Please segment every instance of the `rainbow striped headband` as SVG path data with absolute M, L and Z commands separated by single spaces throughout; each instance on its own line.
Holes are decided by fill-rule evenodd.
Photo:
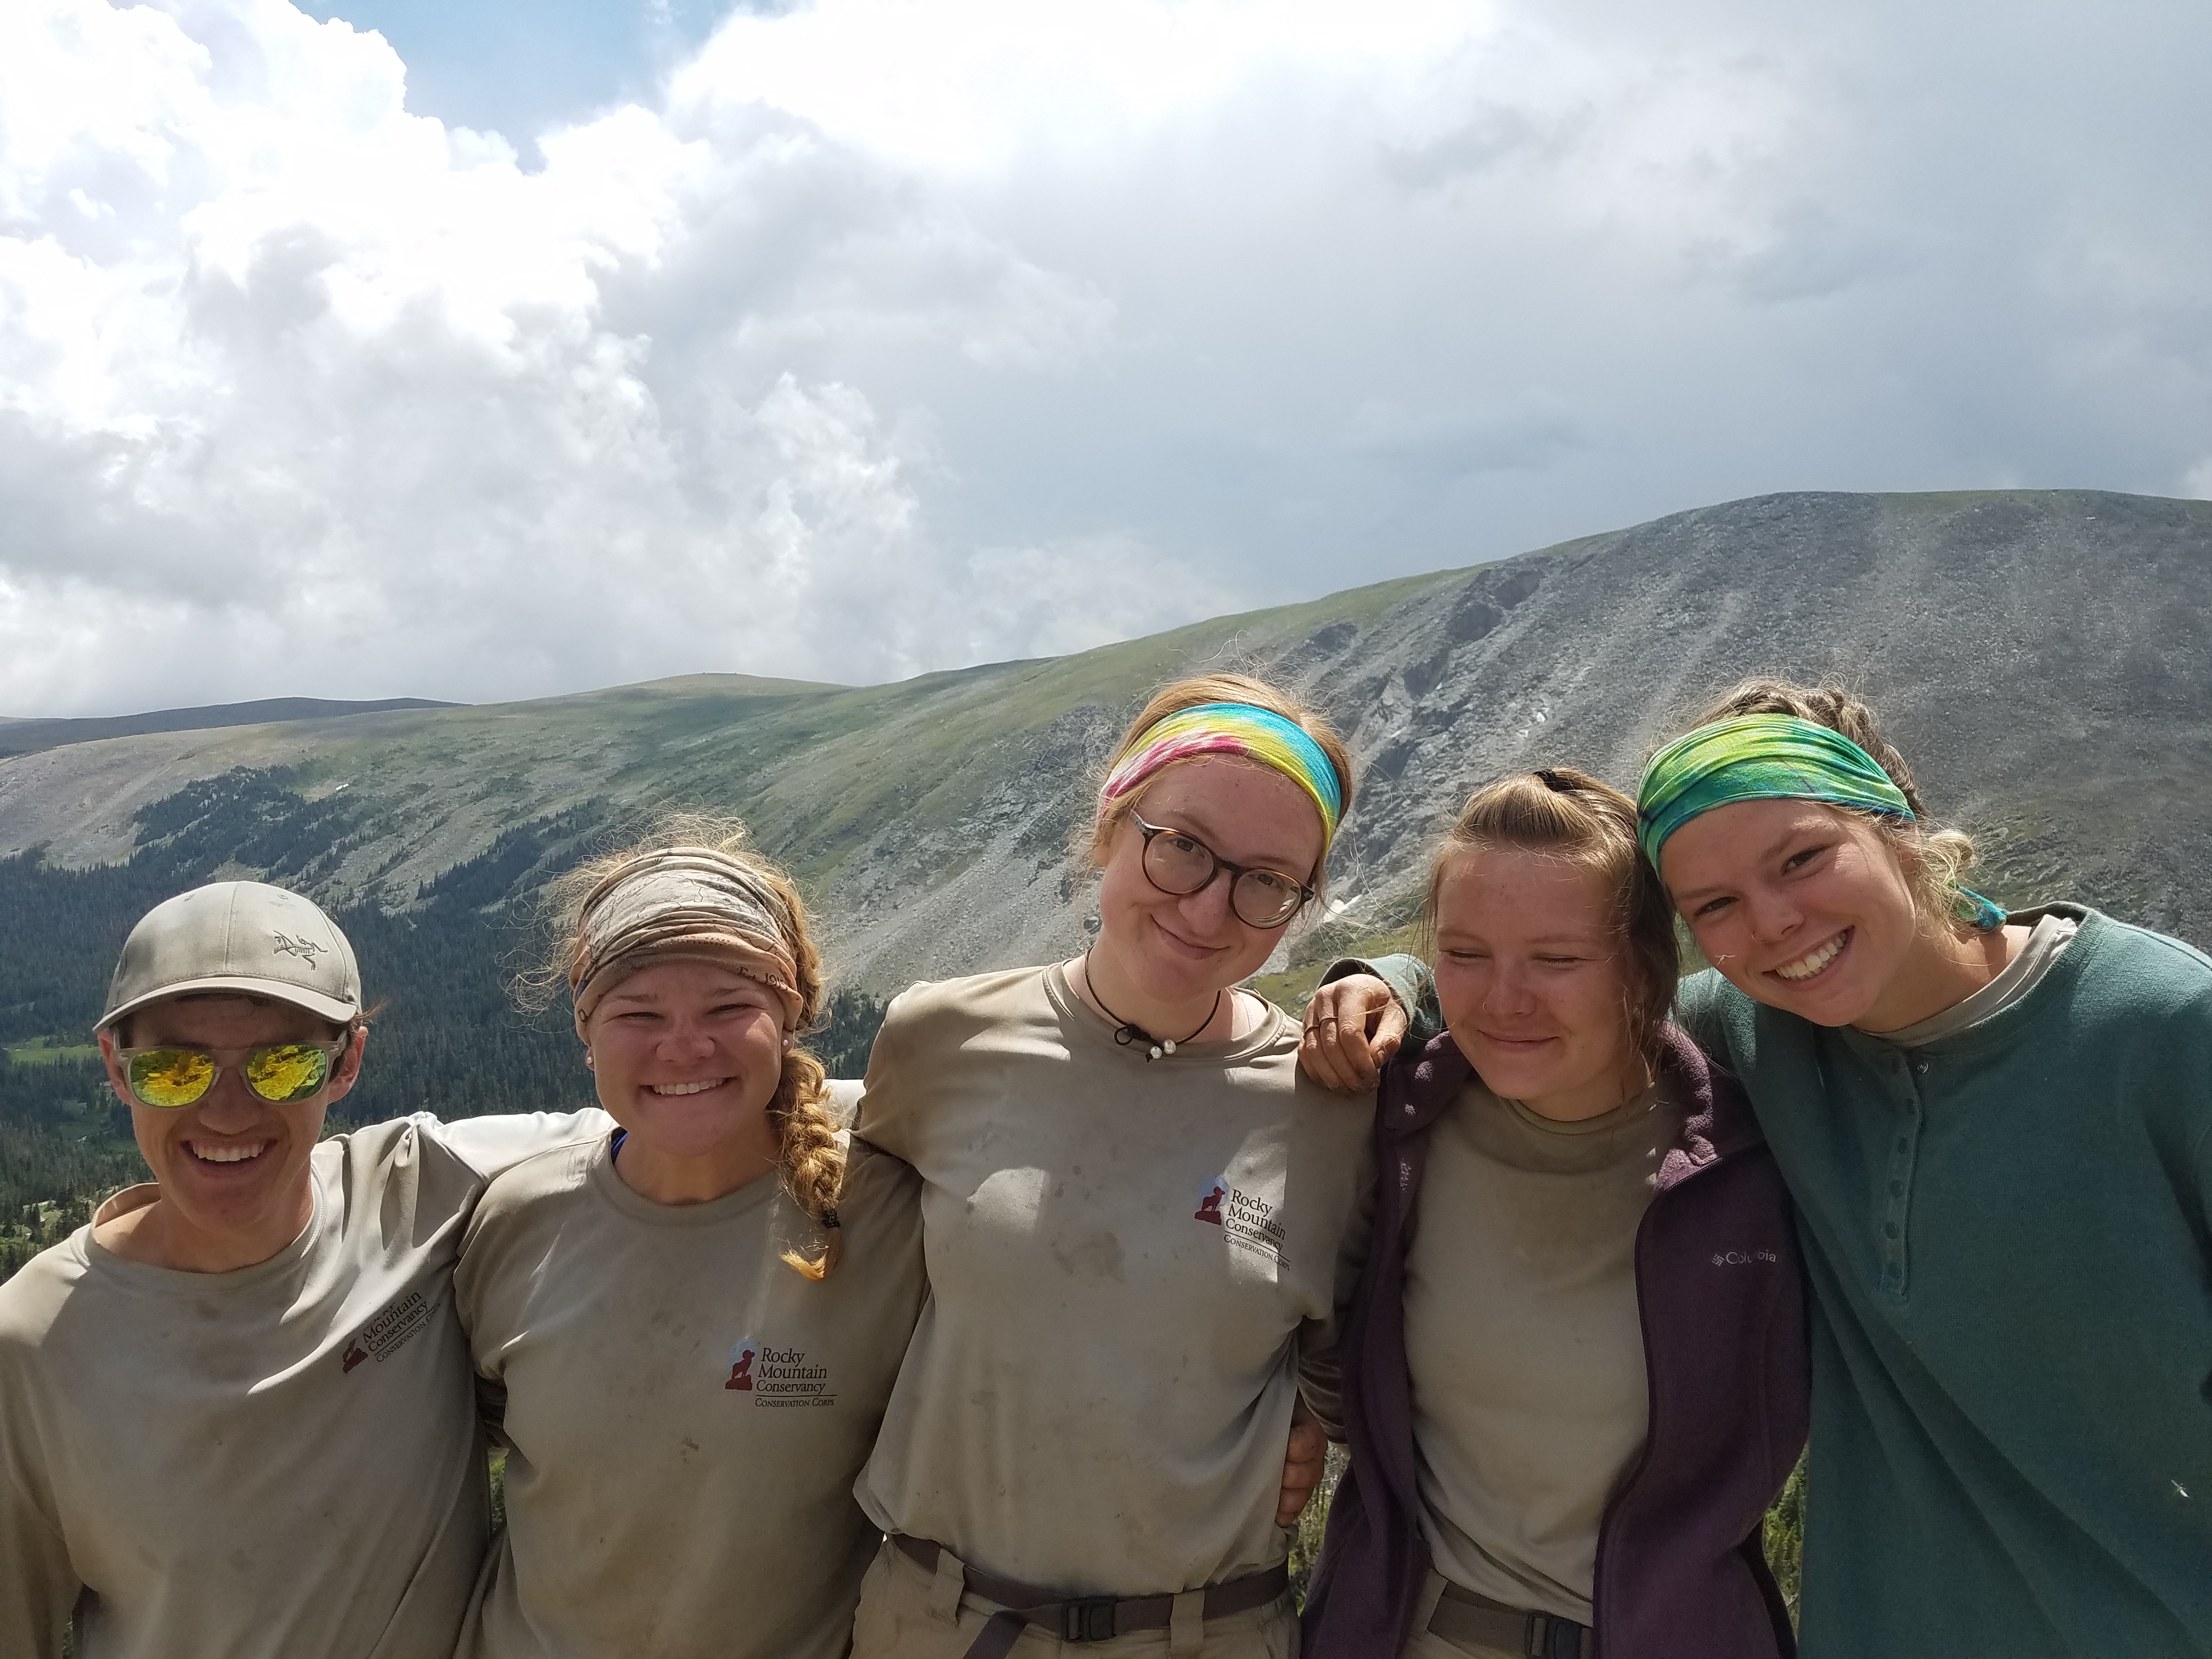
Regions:
M 1101 793 L 1100 817 L 1169 763 L 1206 754 L 1239 755 L 1274 769 L 1299 785 L 1316 803 L 1324 826 L 1324 850 L 1334 839 L 1341 817 L 1342 798 L 1336 769 L 1317 743 L 1300 726 L 1274 712 L 1249 704 L 1218 702 L 1194 706 L 1170 713 L 1133 739 L 1111 767 Z

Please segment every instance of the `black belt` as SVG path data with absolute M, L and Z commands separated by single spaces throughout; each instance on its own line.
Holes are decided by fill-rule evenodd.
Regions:
M 1054 1591 L 998 1577 L 963 1566 L 964 1589 L 1000 1606 L 967 1651 L 965 1659 L 1004 1659 L 1026 1626 L 1038 1625 L 1067 1643 L 1098 1642 L 1133 1632 L 1170 1628 L 1176 1595 L 1169 1595 L 1128 1597 L 1066 1598 Z M 1266 1606 L 1287 1593 L 1288 1566 L 1282 1565 L 1204 1589 L 1202 1617 L 1211 1619 Z M 894 1534 L 890 1540 L 926 1571 L 934 1573 L 944 1548 L 933 1541 Z
M 1518 1609 L 1448 1583 L 1429 1625 L 1428 1631 L 1450 1640 L 1502 1650 L 1526 1659 L 1590 1659 L 1589 1628 L 1558 1616 Z

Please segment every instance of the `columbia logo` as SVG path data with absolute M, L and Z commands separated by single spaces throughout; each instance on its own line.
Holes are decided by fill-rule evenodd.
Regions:
M 1712 1266 L 1719 1267 L 1750 1264 L 1755 1262 L 1776 1263 L 1778 1260 L 1776 1251 L 1765 1249 L 1757 1249 L 1748 1251 L 1731 1251 L 1714 1253 L 1711 1259 Z

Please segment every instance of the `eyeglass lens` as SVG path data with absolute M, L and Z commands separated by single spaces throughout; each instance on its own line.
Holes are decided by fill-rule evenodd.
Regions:
M 1180 896 L 1196 891 L 1211 881 L 1219 866 L 1217 856 L 1201 842 L 1170 829 L 1154 835 L 1145 849 L 1144 866 L 1147 877 L 1163 891 Z M 1230 894 L 1231 909 L 1249 926 L 1265 928 L 1279 925 L 1296 911 L 1303 897 L 1301 888 L 1277 872 L 1257 869 L 1244 871 L 1235 878 Z

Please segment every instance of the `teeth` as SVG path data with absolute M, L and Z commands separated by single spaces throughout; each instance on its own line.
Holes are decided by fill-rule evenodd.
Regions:
M 1772 970 L 1778 976 L 1793 981 L 1809 978 L 1825 968 L 1840 951 L 1844 941 L 1844 934 L 1839 933 L 1806 957 Z
M 687 1096 L 719 1088 L 727 1082 L 729 1079 L 718 1079 L 701 1082 L 659 1085 L 647 1085 L 650 1091 L 659 1096 L 666 1097 Z
M 244 1146 L 210 1146 L 191 1143 L 189 1148 L 196 1157 L 210 1163 L 227 1164 L 246 1160 L 258 1156 L 265 1149 L 266 1142 Z

